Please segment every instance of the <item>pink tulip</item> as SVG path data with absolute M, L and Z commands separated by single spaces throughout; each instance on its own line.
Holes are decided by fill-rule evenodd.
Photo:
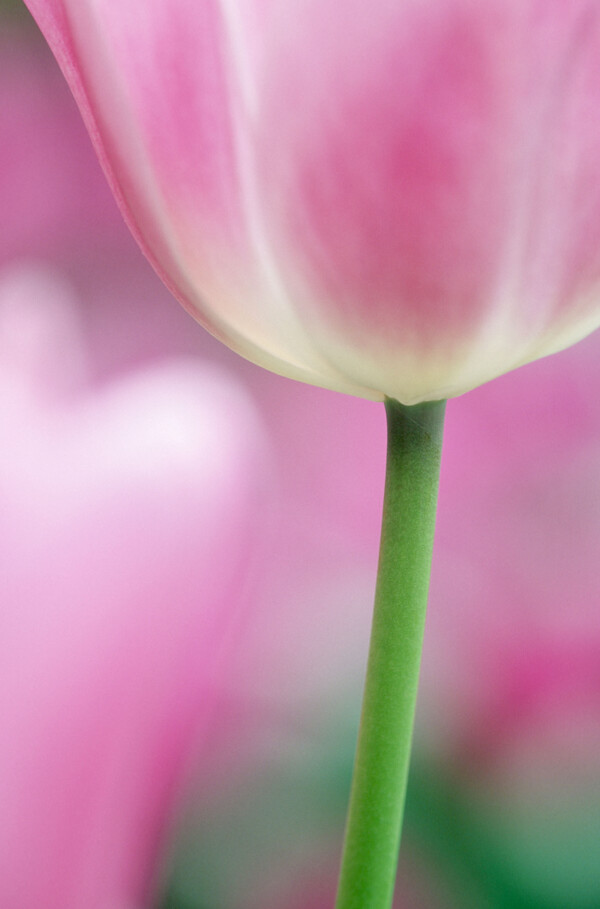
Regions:
M 26 0 L 66 74 L 123 212 L 151 262 L 187 309 L 211 332 L 246 357 L 284 375 L 377 400 L 387 395 L 408 403 L 456 395 L 521 364 L 570 345 L 600 324 L 600 9 L 594 0 L 548 3 L 543 0 L 379 0 L 375 2 L 324 0 L 118 0 Z
M 214 707 L 212 691 L 232 620 L 238 615 L 246 574 L 253 470 L 257 446 L 256 427 L 248 401 L 233 384 L 206 368 L 181 361 L 140 371 L 101 389 L 87 390 L 76 374 L 74 353 L 81 352 L 65 290 L 46 274 L 26 269 L 3 275 L 0 284 L 0 427 L 5 444 L 0 447 L 0 584 L 2 591 L 0 647 L 0 712 L 3 744 L 0 753 L 0 905 L 17 909 L 133 909 L 147 905 L 173 808 L 196 743 Z

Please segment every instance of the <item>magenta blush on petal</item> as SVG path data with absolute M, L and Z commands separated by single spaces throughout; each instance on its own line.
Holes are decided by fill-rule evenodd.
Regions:
M 85 85 L 86 97 L 79 100 L 92 125 L 92 134 L 124 210 L 137 229 L 138 238 L 151 257 L 176 274 L 183 264 L 202 272 L 208 285 L 211 281 L 211 262 L 216 248 L 225 247 L 231 252 L 243 245 L 243 218 L 240 210 L 228 91 L 224 67 L 223 38 L 220 16 L 213 3 L 176 0 L 168 5 L 156 3 L 149 14 L 140 15 L 139 3 L 125 0 L 116 6 L 65 3 L 77 73 Z M 194 249 L 194 263 L 181 262 L 180 241 L 182 234 Z M 210 222 L 210 234 L 200 228 Z M 68 76 L 70 68 L 62 62 Z
M 226 62 L 225 38 L 220 14 L 215 3 L 180 0 L 174 3 L 158 5 L 152 16 L 151 27 L 140 25 L 140 16 L 135 4 L 121 2 L 119 15 L 101 9 L 95 14 L 115 71 L 119 72 L 122 89 L 136 119 L 141 139 L 161 197 L 172 218 L 192 222 L 184 225 L 189 229 L 208 220 L 213 227 L 210 237 L 196 229 L 197 239 L 207 245 L 215 241 L 235 247 L 243 243 L 243 220 L 241 212 Z M 81 21 L 80 40 L 85 41 L 87 21 Z
M 261 130 L 257 144 L 257 166 L 273 243 L 285 267 L 286 281 L 305 326 L 335 365 L 355 379 L 406 401 L 458 394 L 506 370 L 572 343 L 596 327 L 600 263 L 599 142 L 597 57 L 600 9 L 586 0 L 567 5 L 537 2 L 441 0 L 436 3 L 379 4 L 376 11 L 351 7 L 343 31 L 336 27 L 335 11 L 309 2 L 283 26 L 263 76 Z M 310 68 L 300 50 L 310 47 L 316 64 Z
M 321 60 L 328 59 L 319 45 L 331 46 L 331 58 L 312 75 L 300 51 L 309 44 L 291 28 L 265 77 L 266 105 L 261 143 L 261 174 L 275 225 L 282 226 L 294 262 L 307 288 L 301 305 L 315 305 L 319 317 L 362 344 L 366 325 L 370 338 L 429 346 L 441 335 L 463 334 L 481 318 L 483 303 L 490 295 L 507 215 L 503 137 L 510 126 L 509 91 L 514 79 L 502 57 L 507 50 L 502 21 L 490 25 L 491 11 L 476 11 L 471 4 L 446 4 L 413 4 L 371 29 L 366 21 L 372 13 L 351 6 L 355 23 L 334 40 L 334 21 L 304 23 L 308 30 L 312 25 L 313 53 Z M 365 29 L 366 38 L 358 43 L 353 29 Z M 302 117 L 292 99 L 302 93 Z M 285 76 L 274 78 L 279 65 Z

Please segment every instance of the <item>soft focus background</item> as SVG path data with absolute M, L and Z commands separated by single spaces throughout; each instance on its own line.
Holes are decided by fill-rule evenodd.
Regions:
M 357 724 L 374 585 L 384 464 L 384 408 L 304 386 L 261 372 L 224 349 L 192 322 L 162 287 L 123 226 L 58 70 L 20 3 L 0 3 L 0 574 L 1 610 L 0 905 L 18 909 L 316 909 L 332 907 Z M 396 906 L 406 909 L 595 909 L 600 896 L 600 335 L 562 354 L 520 370 L 449 404 L 436 545 L 415 746 Z M 206 448 L 218 412 L 226 412 L 223 433 L 239 434 L 244 450 L 217 508 L 207 498 Z

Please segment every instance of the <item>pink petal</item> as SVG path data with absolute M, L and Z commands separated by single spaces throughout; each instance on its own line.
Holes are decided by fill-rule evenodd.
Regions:
M 290 271 L 287 277 L 307 326 L 343 373 L 403 400 L 456 393 L 512 366 L 570 342 L 599 322 L 600 268 L 600 11 L 596 3 L 485 2 L 453 0 L 365 5 L 357 0 L 344 5 L 342 26 L 335 2 L 297 4 L 274 41 L 258 92 L 262 102 L 258 148 L 261 191 L 268 200 L 272 236 Z

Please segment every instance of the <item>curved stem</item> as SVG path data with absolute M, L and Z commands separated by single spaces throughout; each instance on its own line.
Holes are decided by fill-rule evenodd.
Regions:
M 445 402 L 432 402 L 408 407 L 388 399 L 386 406 L 388 429 L 388 449 L 379 564 L 369 657 L 336 909 L 389 909 L 392 903 L 408 773 L 429 580 L 435 520 Z

